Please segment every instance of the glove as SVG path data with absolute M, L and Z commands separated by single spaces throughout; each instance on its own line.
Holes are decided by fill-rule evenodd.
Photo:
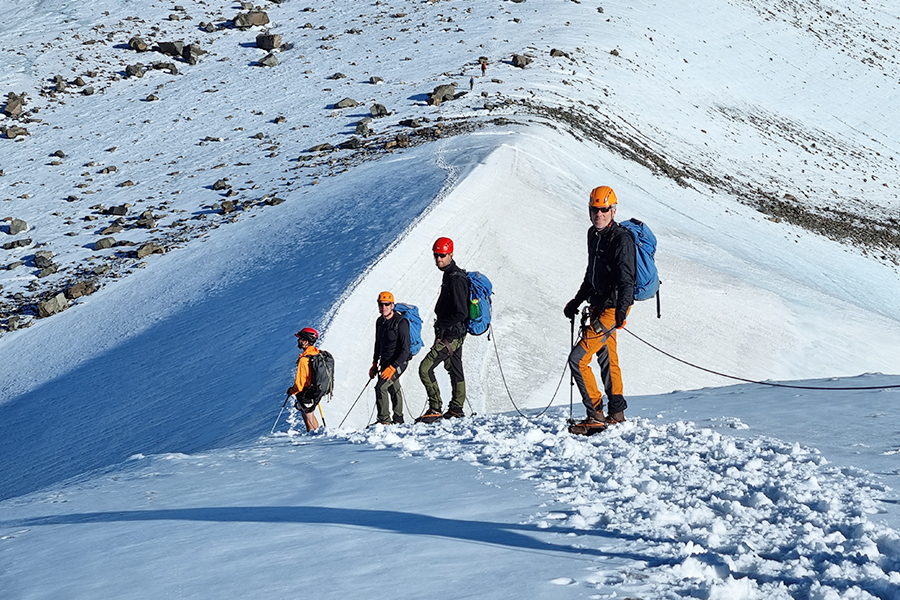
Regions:
M 395 374 L 396 370 L 394 366 L 390 365 L 383 370 L 380 376 L 384 380 L 390 380 L 393 376 Z
M 581 301 L 577 299 L 573 299 L 567 303 L 564 309 L 564 314 L 567 319 L 573 320 L 577 314 Z
M 378 363 L 374 362 L 373 363 L 369 370 L 369 378 L 370 380 L 375 377 L 375 376 L 378 372 L 377 364 Z
M 616 328 L 619 329 L 623 328 L 626 324 L 626 317 L 627 313 L 624 311 L 616 310 Z

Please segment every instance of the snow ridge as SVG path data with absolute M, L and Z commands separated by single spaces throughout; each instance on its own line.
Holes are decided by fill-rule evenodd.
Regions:
M 643 557 L 641 573 L 623 572 L 620 581 L 609 582 L 610 571 L 569 580 L 600 588 L 613 582 L 630 592 L 661 597 L 752 598 L 895 598 L 900 596 L 900 576 L 897 572 L 900 537 L 894 530 L 869 521 L 868 515 L 878 512 L 877 499 L 888 491 L 865 471 L 832 466 L 816 450 L 766 437 L 736 438 L 682 420 L 664 425 L 639 418 L 587 439 L 567 435 L 565 417 L 557 410 L 532 420 L 510 415 L 479 416 L 431 426 L 371 427 L 362 431 L 338 430 L 331 435 L 350 442 L 400 450 L 400 456 L 465 461 L 481 467 L 516 470 L 552 497 L 557 508 L 531 517 L 540 528 L 574 535 L 573 543 L 587 554 L 606 552 L 609 540 L 596 534 L 601 531 L 619 540 L 617 553 Z

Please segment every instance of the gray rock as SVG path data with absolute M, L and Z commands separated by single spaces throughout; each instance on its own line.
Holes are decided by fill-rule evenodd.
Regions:
M 383 104 L 375 103 L 370 107 L 370 112 L 372 116 L 377 118 L 386 116 L 390 115 L 390 113 Z
M 154 61 L 151 65 L 153 69 L 158 70 L 164 70 L 168 72 L 173 75 L 177 75 L 178 71 L 177 67 L 174 63 L 170 62 Z
M 151 211 L 148 210 L 142 213 L 138 219 L 135 224 L 139 227 L 151 229 L 156 227 L 156 222 Z
M 307 151 L 312 152 L 329 152 L 334 150 L 334 148 L 331 144 L 327 143 L 322 143 L 324 144 L 319 144 L 312 147 Z
M 8 233 L 11 235 L 16 235 L 27 230 L 27 223 L 23 220 L 15 218 L 11 220 Z
M 149 50 L 149 46 L 141 37 L 135 36 L 129 40 L 128 44 L 129 48 L 138 52 L 145 52 Z
M 104 210 L 103 214 L 114 216 L 126 216 L 128 211 L 129 205 L 124 203 L 123 205 L 110 207 Z
M 123 232 L 123 227 L 119 225 L 112 225 L 107 227 L 100 231 L 100 235 L 111 235 Z
M 254 26 L 262 26 L 268 24 L 270 21 L 266 12 L 262 11 L 251 11 L 246 13 L 241 13 L 236 16 L 234 20 L 234 26 L 240 29 L 247 29 Z
M 383 78 L 375 76 L 371 76 L 373 77 L 370 77 L 369 82 L 372 84 L 379 84 L 384 82 Z
M 213 190 L 219 191 L 231 188 L 231 186 L 226 179 L 220 179 L 213 184 Z
M 368 136 L 371 132 L 368 123 L 369 122 L 361 121 L 356 124 L 355 133 L 357 135 Z
M 94 245 L 94 251 L 104 250 L 113 247 L 117 241 L 112 237 L 104 237 L 97 241 Z
M 532 59 L 526 56 L 518 54 L 513 54 L 512 62 L 513 66 L 521 68 L 525 68 L 529 64 L 532 62 Z
M 199 45 L 193 44 L 185 45 L 182 51 L 182 59 L 189 64 L 194 65 L 198 63 L 200 56 L 206 53 Z
M 156 50 L 161 53 L 175 57 L 181 57 L 185 44 L 183 41 L 175 41 L 173 42 L 159 42 L 156 47 Z
M 339 144 L 338 147 L 342 149 L 358 149 L 362 146 L 362 142 L 358 138 L 354 137 Z
M 18 329 L 22 318 L 17 315 L 14 315 L 9 318 L 7 323 L 7 327 L 8 331 L 14 331 Z
M 561 50 L 555 48 L 550 51 L 550 56 L 553 57 L 562 57 L 569 58 L 569 54 Z
M 140 259 L 155 253 L 161 254 L 165 253 L 165 249 L 155 242 L 150 241 L 144 244 L 136 251 L 136 255 L 138 259 Z
M 257 47 L 264 50 L 274 50 L 280 47 L 282 43 L 282 36 L 278 34 L 261 34 L 256 37 Z
M 15 118 L 19 117 L 24 110 L 24 106 L 26 99 L 26 92 L 19 95 L 12 92 L 7 94 L 7 102 L 3 111 L 7 116 Z
M 17 240 L 3 244 L 3 248 L 7 250 L 28 246 L 32 244 L 32 239 L 26 238 L 21 239 Z
M 82 90 L 82 94 L 88 96 L 93 95 L 95 91 L 95 89 L 91 86 L 87 86 Z
M 53 252 L 46 250 L 40 250 L 35 253 L 34 259 L 34 263 L 36 267 L 43 269 L 53 265 L 52 259 L 54 256 Z
M 38 314 L 40 318 L 45 318 L 65 310 L 68 306 L 68 301 L 63 293 L 60 293 L 52 298 L 38 305 Z
M 97 284 L 93 281 L 82 281 L 70 287 L 64 292 L 67 299 L 72 300 L 84 296 L 93 294 L 97 289 Z
M 9 270 L 13 270 L 22 266 L 24 266 L 24 261 L 15 261 L 13 262 L 8 264 L 6 268 Z
M 451 100 L 454 98 L 456 86 L 455 84 L 444 84 L 439 86 L 435 87 L 428 101 L 428 104 L 437 106 L 441 104 L 442 102 Z
M 342 109 L 355 107 L 360 105 L 358 102 L 350 98 L 345 98 L 335 104 L 335 108 Z
M 7 128 L 0 128 L 0 132 L 1 132 L 9 139 L 15 139 L 16 137 L 29 135 L 29 132 L 25 128 L 17 126 L 11 126 Z
M 400 125 L 403 126 L 415 128 L 418 128 L 422 126 L 422 122 L 418 119 L 404 119 L 399 122 Z
M 135 77 L 143 77 L 146 71 L 144 65 L 140 63 L 135 64 L 126 66 L 125 71 L 128 76 Z
M 37 278 L 44 278 L 49 276 L 58 272 L 59 268 L 58 265 L 52 263 L 44 268 L 37 274 Z
M 273 67 L 278 65 L 278 59 L 274 54 L 270 53 L 266 55 L 266 56 L 259 60 L 259 65 L 265 67 Z
M 340 72 L 335 73 L 329 77 L 329 79 L 336 80 L 346 78 L 346 75 Z

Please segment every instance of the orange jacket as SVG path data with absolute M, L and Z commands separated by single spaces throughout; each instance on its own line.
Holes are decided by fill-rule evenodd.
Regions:
M 297 364 L 297 368 L 294 385 L 288 391 L 289 394 L 297 394 L 307 387 L 311 382 L 311 372 L 309 366 L 309 357 L 319 354 L 319 350 L 313 346 L 308 346 L 305 350 L 298 358 Z

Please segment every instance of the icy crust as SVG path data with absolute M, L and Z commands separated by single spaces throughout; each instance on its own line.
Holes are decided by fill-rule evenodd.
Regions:
M 486 467 L 517 470 L 553 497 L 559 508 L 531 517 L 542 529 L 574 532 L 578 546 L 587 548 L 605 538 L 589 535 L 593 529 L 616 533 L 636 556 L 646 557 L 628 589 L 661 597 L 750 598 L 900 598 L 900 537 L 896 531 L 869 520 L 868 515 L 879 512 L 878 499 L 888 490 L 865 471 L 830 466 L 818 451 L 764 437 L 739 439 L 687 422 L 659 424 L 639 418 L 589 438 L 571 436 L 559 414 L 528 420 L 519 416 L 491 415 L 426 426 L 372 427 L 362 431 L 339 430 L 331 435 L 354 443 L 401 450 L 401 455 L 465 461 Z M 591 575 L 580 582 L 600 588 L 611 581 Z

